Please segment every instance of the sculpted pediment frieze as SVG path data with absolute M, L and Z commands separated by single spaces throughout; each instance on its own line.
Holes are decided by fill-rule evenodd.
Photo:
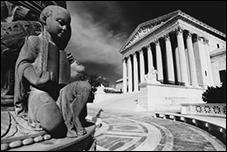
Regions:
M 162 23 L 165 23 L 163 22 L 159 22 L 158 24 L 154 25 L 150 25 L 142 27 L 141 26 L 135 34 L 134 34 L 125 46 L 124 48 L 126 48 L 138 41 L 140 39 L 146 36 L 153 31 L 162 25 Z

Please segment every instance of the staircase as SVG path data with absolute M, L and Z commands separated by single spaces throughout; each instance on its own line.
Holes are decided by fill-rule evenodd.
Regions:
M 137 98 L 138 100 L 139 92 L 134 92 L 136 93 L 132 92 L 134 93 L 119 94 L 119 96 L 117 96 L 110 98 L 98 103 L 89 103 L 89 106 L 92 107 L 105 109 L 116 110 L 133 111 L 136 107 L 137 106 L 136 102 Z

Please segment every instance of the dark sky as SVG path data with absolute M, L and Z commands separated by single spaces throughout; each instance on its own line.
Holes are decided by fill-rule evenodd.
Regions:
M 179 9 L 189 15 L 215 28 L 223 32 L 225 32 L 226 14 L 226 1 L 134 1 L 130 2 L 126 1 L 123 1 L 119 2 L 122 7 L 124 12 L 124 16 L 133 27 L 136 27 L 138 24 L 149 20 L 160 16 L 174 11 Z
M 106 77 L 112 83 L 121 78 L 122 78 L 122 60 L 119 51 L 131 34 L 139 24 L 174 11 L 179 10 L 226 34 L 226 1 L 67 1 L 67 7 L 72 16 L 72 37 L 68 47 L 67 46 L 68 51 L 72 52 L 75 59 L 82 65 L 75 65 L 86 72 Z

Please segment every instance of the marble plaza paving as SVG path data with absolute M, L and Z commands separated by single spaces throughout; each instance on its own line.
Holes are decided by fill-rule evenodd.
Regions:
M 149 112 L 133 112 L 118 110 L 103 109 L 99 116 L 102 122 L 102 126 L 96 129 L 95 137 L 97 141 L 97 150 L 100 151 L 226 151 L 226 145 L 222 143 L 219 139 L 205 131 L 195 126 L 182 122 L 170 120 L 165 119 L 155 118 L 153 113 Z M 100 108 L 88 106 L 88 113 L 92 116 L 96 116 Z

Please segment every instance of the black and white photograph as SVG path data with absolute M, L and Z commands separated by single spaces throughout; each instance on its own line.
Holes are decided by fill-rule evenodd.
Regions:
M 1 1 L 1 151 L 226 151 L 226 1 Z

